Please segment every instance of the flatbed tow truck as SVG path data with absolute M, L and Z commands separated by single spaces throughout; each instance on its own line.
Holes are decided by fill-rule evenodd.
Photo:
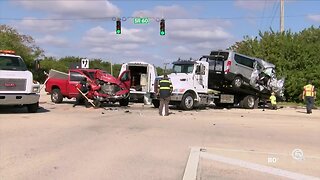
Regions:
M 204 56 L 198 60 L 180 60 L 173 62 L 173 72 L 168 75 L 173 85 L 173 91 L 171 97 L 170 104 L 179 106 L 182 110 L 190 110 L 198 106 L 204 106 L 209 105 L 214 103 L 217 106 L 224 107 L 233 106 L 242 107 L 248 109 L 252 109 L 258 107 L 259 102 L 264 102 L 271 95 L 267 92 L 262 92 L 258 90 L 251 87 L 235 88 L 230 85 L 226 85 L 220 84 L 216 85 L 211 83 L 209 77 L 209 64 L 206 59 L 208 57 Z M 159 100 L 157 96 L 156 98 L 152 100 L 154 107 L 159 107 Z M 224 72 L 221 72 L 221 76 L 223 76 Z M 158 82 L 156 82 L 155 87 L 157 86 Z

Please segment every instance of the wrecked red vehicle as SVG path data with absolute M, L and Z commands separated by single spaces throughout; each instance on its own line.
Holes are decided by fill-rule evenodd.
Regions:
M 97 69 L 71 69 L 68 74 L 58 71 L 54 70 L 50 70 L 46 84 L 45 91 L 51 94 L 51 98 L 52 102 L 57 103 L 61 103 L 63 100 L 63 98 L 75 98 L 79 93 L 77 89 L 77 86 L 83 78 L 87 78 L 89 85 L 89 91 L 87 95 L 88 98 L 93 100 L 94 106 L 99 106 L 105 102 L 119 102 L 121 106 L 127 106 L 129 101 L 130 86 L 131 81 L 130 72 L 126 71 L 124 72 L 117 78 L 109 74 L 104 71 Z

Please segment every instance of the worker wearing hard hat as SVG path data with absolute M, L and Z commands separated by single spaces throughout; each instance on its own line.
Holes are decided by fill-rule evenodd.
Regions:
M 304 86 L 303 94 L 302 99 L 303 97 L 303 101 L 304 99 L 306 103 L 307 114 L 311 114 L 312 113 L 312 109 L 314 105 L 314 101 L 316 97 L 316 91 L 314 85 L 313 86 L 311 80 L 309 80 L 307 85 Z
M 169 106 L 170 98 L 173 88 L 172 84 L 167 75 L 164 75 L 163 79 L 159 81 L 158 88 L 159 95 L 160 99 L 159 114 L 163 116 L 168 116 L 169 114 Z

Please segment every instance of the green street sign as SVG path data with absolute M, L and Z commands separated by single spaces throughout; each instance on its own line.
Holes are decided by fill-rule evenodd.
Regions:
M 149 22 L 149 18 L 134 18 L 133 21 L 134 24 L 148 24 Z

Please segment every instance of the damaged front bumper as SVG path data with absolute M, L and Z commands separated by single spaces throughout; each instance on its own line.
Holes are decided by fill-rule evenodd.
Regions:
M 101 102 L 116 102 L 123 99 L 127 99 L 129 97 L 129 93 L 125 94 L 117 95 L 111 95 L 107 94 L 95 93 L 95 96 L 94 94 L 93 99 L 97 100 Z

